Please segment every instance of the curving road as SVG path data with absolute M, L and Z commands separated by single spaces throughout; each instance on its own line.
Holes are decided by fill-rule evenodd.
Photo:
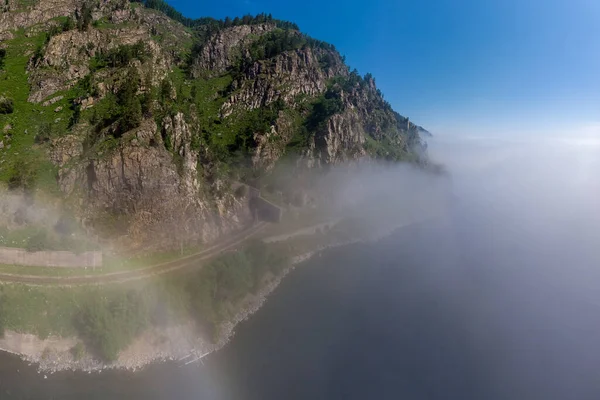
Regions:
M 122 283 L 146 278 L 179 270 L 190 268 L 198 268 L 205 262 L 214 258 L 223 253 L 234 249 L 242 243 L 262 230 L 268 224 L 263 221 L 232 236 L 220 243 L 214 245 L 200 252 L 172 261 L 159 264 L 136 270 L 121 271 L 98 275 L 64 276 L 45 276 L 23 275 L 0 273 L 0 282 L 7 283 L 16 283 L 45 286 L 49 285 L 58 286 L 99 285 L 113 283 Z

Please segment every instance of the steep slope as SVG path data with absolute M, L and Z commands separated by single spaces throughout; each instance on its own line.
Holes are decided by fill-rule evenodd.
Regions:
M 362 77 L 349 69 L 333 46 L 301 34 L 296 25 L 264 15 L 221 21 L 211 19 L 189 20 L 159 0 L 130 3 L 126 0 L 9 0 L 0 12 L 0 114 L 0 177 L 12 190 L 23 190 L 32 198 L 49 195 L 63 200 L 89 231 L 107 238 L 118 236 L 127 247 L 161 244 L 171 246 L 185 242 L 210 241 L 245 224 L 252 218 L 242 194 L 234 190 L 240 180 L 259 186 L 284 158 L 292 158 L 298 170 L 326 166 L 367 156 L 426 164 L 420 128 L 392 110 L 369 75 Z

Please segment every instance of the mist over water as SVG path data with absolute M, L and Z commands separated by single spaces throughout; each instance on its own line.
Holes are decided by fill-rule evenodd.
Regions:
M 600 164 L 600 147 L 597 141 L 548 139 L 501 141 L 472 139 L 453 143 L 432 143 L 432 154 L 446 164 L 453 175 L 454 189 L 459 199 L 454 224 L 461 237 L 462 253 L 468 256 L 464 265 L 465 281 L 475 276 L 474 289 L 481 291 L 477 296 L 465 296 L 460 313 L 469 313 L 469 325 L 475 334 L 474 343 L 481 342 L 487 351 L 480 354 L 483 370 L 488 372 L 492 386 L 499 393 L 527 398 L 595 398 L 599 397 L 600 352 L 598 348 L 598 334 L 600 327 L 600 240 L 600 189 L 598 175 Z
M 340 187 L 337 207 L 356 212 L 355 204 L 376 197 L 377 203 L 363 212 L 395 219 L 413 212 L 423 198 L 410 193 L 425 193 L 432 184 L 448 190 L 448 208 L 442 217 L 406 228 L 378 242 L 333 249 L 290 274 L 259 313 L 238 328 L 234 341 L 221 351 L 208 357 L 205 366 L 182 368 L 169 364 L 151 367 L 137 374 L 111 372 L 100 375 L 60 374 L 44 381 L 41 376 L 13 372 L 17 367 L 26 368 L 13 360 L 4 364 L 0 389 L 14 398 L 74 398 L 90 390 L 94 392 L 90 398 L 273 399 L 574 399 L 600 399 L 600 169 L 600 143 L 588 140 L 527 139 L 501 140 L 482 137 L 434 139 L 429 144 L 430 157 L 445 165 L 451 176 L 451 186 L 406 168 L 372 167 L 360 170 Z

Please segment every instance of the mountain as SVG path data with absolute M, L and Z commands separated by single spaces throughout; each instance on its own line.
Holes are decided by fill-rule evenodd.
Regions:
M 186 18 L 162 0 L 131 2 L 124 0 L 6 0 L 0 8 L 0 180 L 11 190 L 24 193 L 29 202 L 57 203 L 64 214 L 75 215 L 88 232 L 103 238 L 119 237 L 120 244 L 133 248 L 159 243 L 167 247 L 184 242 L 210 241 L 245 224 L 251 218 L 239 182 L 280 194 L 284 201 L 292 201 L 299 187 L 288 184 L 293 176 L 353 160 L 373 158 L 427 165 L 426 146 L 420 137 L 429 133 L 394 111 L 376 86 L 373 76 L 352 72 L 334 46 L 302 34 L 294 23 L 278 20 L 267 14 L 224 20 Z M 274 179 L 285 171 L 291 179 Z

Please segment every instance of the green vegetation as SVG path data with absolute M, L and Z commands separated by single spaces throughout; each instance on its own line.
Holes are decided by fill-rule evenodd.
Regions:
M 45 43 L 49 42 L 51 38 L 62 33 L 75 29 L 76 25 L 75 21 L 69 16 L 62 18 L 62 23 L 55 25 L 50 28 L 46 34 L 46 38 Z
M 136 68 L 130 68 L 127 79 L 121 88 L 118 94 L 118 104 L 121 108 L 121 117 L 119 125 L 122 132 L 126 132 L 139 126 L 142 120 L 142 110 L 140 100 L 137 96 L 137 93 L 141 80 Z
M 136 59 L 142 62 L 144 62 L 149 59 L 151 55 L 145 44 L 141 41 L 131 45 L 121 45 L 106 52 L 102 52 L 96 55 L 90 62 L 90 70 L 93 72 L 106 67 L 115 68 L 127 67 L 132 60 Z
M 249 52 L 250 58 L 243 58 L 244 63 L 252 63 L 257 60 L 262 60 L 274 57 L 286 51 L 299 49 L 306 46 L 314 48 L 322 48 L 328 50 L 335 51 L 335 47 L 325 42 L 317 40 L 290 29 L 283 29 L 279 28 L 261 36 L 250 45 Z
M 56 288 L 30 287 L 22 285 L 1 285 L 0 290 L 0 303 L 2 307 L 0 317 L 0 325 L 11 330 L 36 334 L 43 338 L 51 334 L 70 336 L 77 334 L 74 324 L 74 317 L 77 313 L 80 302 L 94 292 L 87 288 Z
M 341 97 L 341 93 L 338 87 L 330 85 L 324 94 L 321 95 L 310 105 L 308 113 L 300 128 L 296 130 L 295 134 L 287 146 L 289 151 L 295 152 L 301 151 L 307 147 L 314 136 L 323 130 L 328 119 L 335 114 L 342 112 L 344 107 Z
M 83 31 L 87 31 L 93 19 L 92 13 L 93 11 L 93 4 L 91 0 L 86 0 L 83 4 L 81 8 L 77 10 L 76 15 L 77 26 L 78 30 Z
M 79 342 L 71 349 L 71 353 L 74 359 L 78 361 L 79 360 L 83 358 L 85 354 L 85 349 L 84 345 L 80 342 Z
M 255 134 L 263 134 L 269 131 L 270 127 L 275 124 L 280 112 L 284 109 L 284 104 L 280 99 L 267 107 L 260 108 L 250 111 L 237 114 L 218 123 L 210 125 L 205 131 L 208 144 L 219 160 L 225 162 L 234 161 L 236 156 L 238 157 L 237 163 L 248 158 L 251 151 L 256 147 Z
M 4 97 L 0 97 L 0 114 L 12 114 L 14 110 L 14 103 L 12 99 Z
M 237 310 L 238 305 L 248 293 L 256 291 L 261 286 L 261 282 L 268 272 L 277 273 L 286 265 L 286 257 L 281 254 L 274 252 L 261 241 L 251 241 L 242 251 L 224 254 L 201 269 L 184 277 L 185 287 L 190 300 L 190 304 L 201 325 L 212 333 L 214 338 L 218 337 L 218 328 L 220 323 L 232 317 Z
M 98 296 L 88 299 L 77 314 L 75 324 L 92 349 L 105 359 L 111 361 L 116 359 L 120 351 L 132 342 L 134 338 L 149 325 L 149 311 L 146 297 L 141 296 L 139 292 L 132 290 L 127 291 L 117 290 L 109 296 Z
M 116 95 L 111 93 L 95 105 L 93 109 L 85 113 L 85 118 L 93 128 L 89 134 L 89 145 L 98 145 L 95 150 L 108 150 L 117 146 L 119 142 L 114 139 L 119 139 L 124 133 L 132 129 L 139 127 L 145 115 L 151 114 L 152 92 L 148 92 L 141 95 L 137 94 L 141 81 L 138 71 L 135 67 L 130 67 L 127 71 L 127 77 L 122 82 Z M 81 80 L 74 91 L 84 98 L 96 91 L 91 81 L 90 75 Z M 79 122 L 84 116 L 79 107 L 75 102 L 74 111 L 69 124 L 71 128 Z M 106 128 L 110 128 L 110 138 L 102 131 Z M 146 108 L 142 107 L 142 102 Z
M 46 231 L 40 231 L 35 234 L 29 238 L 26 244 L 26 249 L 33 252 L 38 251 L 45 250 L 48 245 L 48 237 Z
M 53 334 L 66 335 L 79 334 L 89 349 L 106 360 L 114 360 L 120 350 L 128 346 L 138 334 L 152 325 L 159 325 L 183 318 L 194 317 L 202 328 L 213 333 L 215 340 L 218 334 L 218 326 L 237 312 L 247 293 L 258 290 L 264 277 L 270 272 L 275 274 L 286 265 L 284 257 L 270 250 L 263 242 L 256 241 L 247 245 L 242 251 L 224 254 L 196 271 L 175 275 L 154 281 L 99 287 L 51 288 L 14 285 L 0 287 L 0 325 L 12 330 L 35 333 L 43 337 Z
M 62 110 L 55 112 L 48 108 L 41 105 L 28 102 L 29 92 L 28 76 L 25 71 L 33 50 L 42 46 L 47 36 L 42 33 L 35 36 L 27 37 L 23 31 L 15 32 L 14 39 L 5 42 L 6 50 L 4 61 L 4 69 L 0 76 L 0 95 L 12 100 L 13 112 L 9 114 L 0 114 L 0 139 L 4 144 L 4 148 L 0 154 L 0 159 L 3 163 L 0 169 L 0 182 L 8 183 L 12 188 L 36 188 L 43 189 L 46 194 L 54 194 L 58 192 L 56 181 L 56 168 L 48 159 L 44 151 L 36 144 L 35 139 L 39 130 L 50 127 L 51 132 L 58 135 L 66 130 L 72 112 L 69 108 L 69 103 L 66 98 L 52 107 L 62 106 Z
M 194 19 L 186 17 L 163 0 L 132 0 L 132 2 L 142 3 L 147 8 L 156 10 L 161 12 L 172 19 L 177 21 L 190 28 L 194 28 L 208 26 L 213 30 L 227 28 L 232 26 L 268 23 L 274 23 L 281 28 L 294 29 L 299 30 L 297 25 L 290 22 L 274 19 L 270 14 L 246 15 L 241 18 L 237 17 L 233 19 L 228 17 L 223 20 L 219 20 L 209 17 Z
M 2 48 L 0 48 L 0 70 L 4 69 L 5 64 L 4 64 L 6 56 L 6 49 Z
M 79 234 L 75 234 L 60 232 L 58 226 L 51 230 L 44 227 L 32 226 L 26 226 L 22 228 L 15 229 L 15 228 L 9 230 L 5 227 L 0 226 L 0 246 L 6 247 L 25 248 L 29 251 L 56 250 L 66 250 L 76 252 L 81 252 L 98 248 L 94 243 L 85 239 L 85 237 Z M 17 211 L 16 219 L 22 218 Z
M 24 189 L 26 192 L 31 193 L 35 187 L 35 185 L 37 178 L 37 170 L 35 164 L 27 161 L 22 158 L 16 160 L 11 169 L 8 181 L 8 189 Z

